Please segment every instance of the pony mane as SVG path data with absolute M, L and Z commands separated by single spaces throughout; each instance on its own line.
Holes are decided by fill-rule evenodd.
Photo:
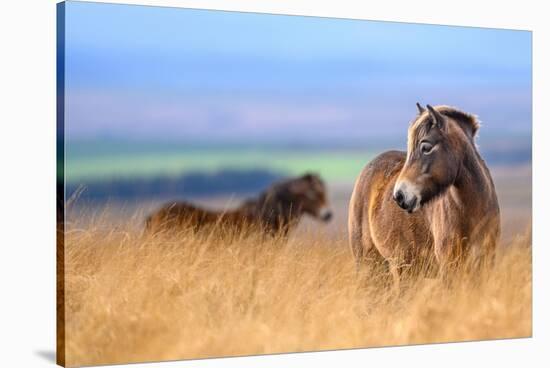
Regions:
M 462 127 L 467 128 L 472 138 L 476 136 L 478 129 L 479 131 L 480 124 L 478 119 L 475 115 L 467 113 L 453 107 L 449 106 L 439 106 L 435 108 L 442 114 L 460 123 Z
M 480 126 L 477 116 L 465 112 L 451 106 L 441 105 L 434 107 L 439 113 L 457 122 L 467 135 L 473 139 L 474 139 Z M 419 135 L 423 136 L 429 128 L 432 119 L 428 111 L 423 111 L 416 119 L 412 121 L 411 127 L 415 134 L 411 137 L 415 143 Z

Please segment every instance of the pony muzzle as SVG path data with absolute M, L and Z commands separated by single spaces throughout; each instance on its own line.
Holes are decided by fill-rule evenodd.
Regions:
M 412 213 L 420 208 L 421 199 L 420 192 L 416 186 L 407 181 L 398 181 L 394 188 L 393 194 L 393 198 L 400 208 L 405 209 L 408 213 Z
M 325 222 L 329 222 L 332 219 L 333 215 L 332 211 L 328 207 L 324 207 L 319 211 L 319 215 L 318 216 L 321 220 Z

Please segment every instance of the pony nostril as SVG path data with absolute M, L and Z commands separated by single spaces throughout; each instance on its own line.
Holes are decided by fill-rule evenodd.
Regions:
M 394 199 L 397 203 L 398 205 L 402 207 L 404 199 L 404 195 L 402 191 L 400 190 L 398 190 L 394 195 Z
M 326 222 L 330 221 L 333 215 L 331 210 L 327 209 L 325 209 L 319 212 L 321 213 L 318 214 L 318 218 L 323 221 Z

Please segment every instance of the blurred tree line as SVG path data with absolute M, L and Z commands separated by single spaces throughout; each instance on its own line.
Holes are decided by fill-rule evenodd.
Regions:
M 280 173 L 259 169 L 253 170 L 221 170 L 213 173 L 195 172 L 186 173 L 179 176 L 163 176 L 148 178 L 123 178 L 104 181 L 94 181 L 69 184 L 66 187 L 67 198 L 77 191 L 83 192 L 79 195 L 82 199 L 95 200 L 119 199 L 128 200 L 173 196 L 179 197 L 192 196 L 206 196 L 228 194 L 246 194 L 259 192 L 285 176 Z

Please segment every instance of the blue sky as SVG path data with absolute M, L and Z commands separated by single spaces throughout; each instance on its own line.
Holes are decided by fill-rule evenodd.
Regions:
M 485 135 L 525 135 L 531 133 L 531 32 L 335 19 L 76 2 L 68 2 L 66 12 L 66 130 L 68 139 L 107 137 L 148 139 L 306 141 L 319 139 L 364 140 L 404 134 L 408 123 L 415 113 L 414 103 L 449 104 L 480 115 Z

